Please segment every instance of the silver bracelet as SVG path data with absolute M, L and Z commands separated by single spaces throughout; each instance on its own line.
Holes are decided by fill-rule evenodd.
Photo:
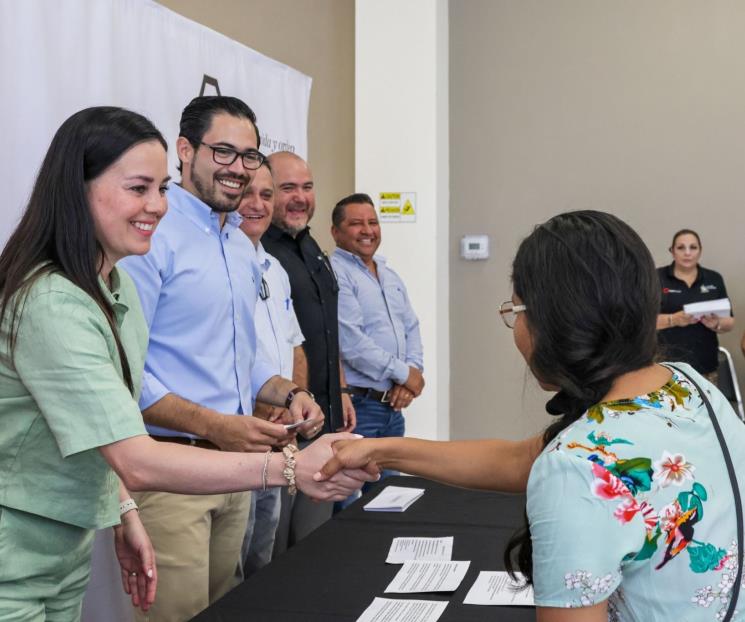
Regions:
M 266 491 L 267 487 L 269 459 L 272 452 L 271 448 L 265 454 L 262 473 L 262 491 Z

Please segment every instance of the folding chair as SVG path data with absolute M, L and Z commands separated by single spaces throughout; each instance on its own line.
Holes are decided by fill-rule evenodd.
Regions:
M 743 408 L 743 403 L 734 365 L 731 355 L 724 347 L 718 347 L 718 387 L 723 394 L 730 402 L 742 421 L 745 422 L 745 412 Z

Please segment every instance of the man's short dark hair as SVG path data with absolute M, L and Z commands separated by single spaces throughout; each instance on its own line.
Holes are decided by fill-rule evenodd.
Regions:
M 369 195 L 364 193 L 354 193 L 340 200 L 335 206 L 332 212 L 332 225 L 338 228 L 345 218 L 345 209 L 348 204 L 368 204 L 375 208 L 373 201 Z
M 199 146 L 205 134 L 210 127 L 214 116 L 220 113 L 226 113 L 239 118 L 247 118 L 252 124 L 256 132 L 257 148 L 260 148 L 260 137 L 255 114 L 247 104 L 238 98 L 230 96 L 201 96 L 193 99 L 183 110 L 180 122 L 179 135 L 185 137 L 195 149 Z M 181 162 L 177 167 L 181 172 Z

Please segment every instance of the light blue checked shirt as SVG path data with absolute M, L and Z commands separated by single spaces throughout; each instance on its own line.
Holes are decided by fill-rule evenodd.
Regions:
M 378 279 L 371 273 L 359 257 L 338 247 L 331 256 L 331 262 L 339 283 L 339 295 L 338 306 L 340 349 L 347 385 L 384 390 L 390 389 L 394 383 L 403 384 L 407 379 L 410 365 L 423 370 L 423 353 L 418 319 L 413 310 L 405 287 L 399 276 L 387 266 L 383 257 L 377 255 L 373 258 L 377 267 Z
M 191 193 L 174 184 L 168 190 L 169 209 L 153 235 L 151 250 L 146 255 L 126 257 L 118 264 L 130 274 L 136 285 L 150 334 L 139 406 L 143 411 L 170 392 L 224 414 L 252 414 L 254 394 L 276 371 L 272 366 L 256 359 L 257 342 L 254 315 L 261 275 L 254 246 L 239 228 L 241 217 L 236 213 L 229 213 L 221 230 L 217 213 Z M 193 436 L 153 426 L 147 426 L 150 434 Z

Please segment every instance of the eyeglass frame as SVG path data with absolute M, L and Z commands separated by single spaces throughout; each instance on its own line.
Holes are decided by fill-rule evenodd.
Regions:
M 212 150 L 213 160 L 215 163 L 224 166 L 231 166 L 240 155 L 242 163 L 245 170 L 258 170 L 267 160 L 266 156 L 256 149 L 249 149 L 243 152 L 239 152 L 229 147 L 217 145 L 217 146 L 206 143 L 202 141 L 199 141 L 198 145 L 203 145 L 208 147 Z M 220 162 L 217 158 L 217 152 L 219 151 L 228 152 L 233 154 L 232 159 L 228 162 Z M 254 167 L 246 165 L 246 156 L 253 155 L 257 156 L 258 165 Z
M 515 305 L 511 300 L 502 302 L 498 310 L 498 311 L 504 323 L 508 328 L 513 329 L 517 318 L 517 313 L 526 312 L 527 306 L 523 304 Z M 512 324 L 509 323 L 507 317 L 510 313 L 514 319 Z M 509 308 L 505 307 L 509 304 Z

